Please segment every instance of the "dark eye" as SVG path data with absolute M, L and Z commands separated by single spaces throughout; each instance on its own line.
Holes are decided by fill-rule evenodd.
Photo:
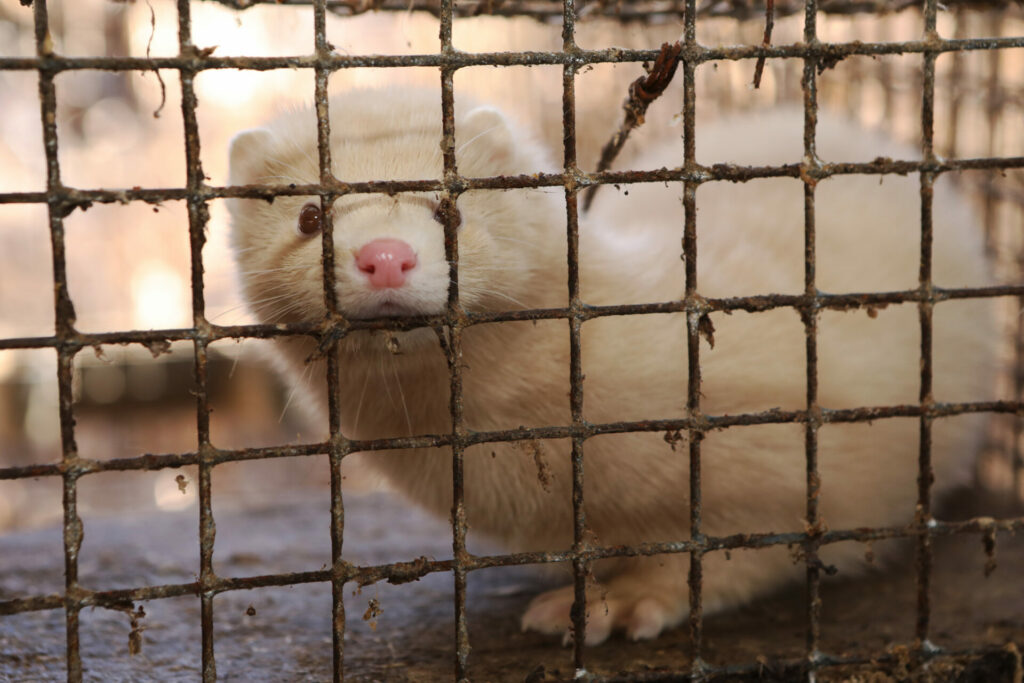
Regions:
M 444 226 L 446 217 L 449 213 L 454 217 L 453 227 L 458 228 L 462 223 L 461 214 L 455 204 L 452 200 L 445 199 L 440 202 L 436 208 L 433 216 L 436 221 Z
M 304 205 L 299 214 L 297 228 L 300 234 L 304 236 L 312 236 L 318 233 L 322 230 L 322 212 L 320 206 L 315 203 L 311 202 Z

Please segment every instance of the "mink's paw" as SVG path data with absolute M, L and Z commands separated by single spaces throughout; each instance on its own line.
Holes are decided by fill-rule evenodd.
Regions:
M 622 630 L 630 640 L 643 640 L 656 638 L 664 629 L 677 625 L 685 615 L 685 604 L 681 605 L 677 601 L 665 602 L 664 595 L 655 596 L 628 583 L 618 582 L 613 579 L 606 588 L 595 586 L 587 588 L 587 613 L 585 635 L 585 645 L 596 645 L 605 641 L 614 630 Z M 522 617 L 521 626 L 523 631 L 532 630 L 551 635 L 562 635 L 564 646 L 572 643 L 572 627 L 570 614 L 574 599 L 574 586 L 568 586 L 541 594 L 532 601 Z
M 522 618 L 521 625 L 523 631 L 531 630 L 550 635 L 562 635 L 563 646 L 572 643 L 571 609 L 574 602 L 574 586 L 567 586 L 562 588 L 546 592 L 533 599 Z M 587 645 L 595 645 L 605 641 L 610 634 L 613 624 L 608 603 L 597 595 L 596 591 L 588 590 L 587 603 L 587 620 L 585 640 Z

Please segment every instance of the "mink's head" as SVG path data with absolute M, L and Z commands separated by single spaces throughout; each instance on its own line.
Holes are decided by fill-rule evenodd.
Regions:
M 452 213 L 458 227 L 460 301 L 467 310 L 507 310 L 551 304 L 548 284 L 564 286 L 564 211 L 559 188 L 508 190 L 470 190 L 460 195 L 453 207 L 437 192 L 345 194 L 323 215 L 319 197 L 279 196 L 271 202 L 258 199 L 231 199 L 232 240 L 248 303 L 261 320 L 269 323 L 318 320 L 324 313 L 321 230 L 328 220 L 333 226 L 336 297 L 343 314 L 351 318 L 441 314 L 446 309 L 450 273 L 445 254 L 444 213 Z M 437 93 L 391 90 L 353 91 L 330 101 L 332 174 L 342 182 L 442 179 L 440 98 Z M 243 131 L 232 140 L 230 154 L 230 184 L 315 184 L 319 182 L 316 122 L 312 109 L 287 114 L 263 128 Z M 550 171 L 546 157 L 499 110 L 484 105 L 456 115 L 456 162 L 460 176 L 473 178 Z

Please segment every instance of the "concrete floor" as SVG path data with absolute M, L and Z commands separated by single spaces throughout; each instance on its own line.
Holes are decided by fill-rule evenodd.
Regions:
M 916 598 L 910 557 L 856 580 L 829 578 L 823 584 L 822 650 L 833 655 L 890 656 L 884 661 L 818 673 L 818 681 L 936 680 L 1021 683 L 1020 651 L 1024 649 L 1024 537 L 998 536 L 997 569 L 986 579 L 982 541 L 975 536 L 937 540 L 932 588 L 932 641 L 940 648 L 1005 647 L 1000 653 L 973 663 L 941 658 L 915 673 L 903 645 L 912 641 Z M 228 681 L 319 681 L 331 679 L 330 586 L 324 583 L 223 593 L 215 599 L 215 647 L 218 677 Z M 401 586 L 382 584 L 346 590 L 345 675 L 353 681 L 432 681 L 453 679 L 453 576 L 440 572 Z M 518 615 L 529 598 L 552 583 L 528 568 L 497 568 L 470 573 L 468 592 L 471 678 L 475 681 L 545 681 L 572 679 L 572 651 L 541 635 L 519 633 Z M 200 602 L 192 596 L 145 602 L 141 653 L 129 655 L 129 617 L 122 612 L 89 608 L 81 614 L 82 655 L 86 681 L 194 681 L 200 678 Z M 302 496 L 218 510 L 215 562 L 219 576 L 244 576 L 321 569 L 330 559 L 327 493 L 322 489 Z M 80 556 L 82 584 L 94 589 L 191 582 L 198 567 L 197 513 L 194 506 L 186 511 L 146 514 L 127 519 L 85 518 L 85 542 Z M 800 680 L 799 670 L 779 668 L 776 661 L 801 659 L 805 640 L 803 588 L 799 586 L 731 614 L 706 620 L 704 658 L 710 665 L 748 665 L 752 668 L 720 680 Z M 441 560 L 451 556 L 449 529 L 381 492 L 346 496 L 346 554 L 353 563 L 374 564 L 426 556 Z M 0 681 L 46 681 L 64 679 L 64 616 L 60 610 L 0 617 Z M 0 600 L 61 591 L 63 585 L 60 529 L 49 528 L 0 536 Z M 658 672 L 689 669 L 688 629 L 682 627 L 650 642 L 634 643 L 618 638 L 588 652 L 588 672 L 613 677 L 621 672 L 642 673 L 646 680 L 671 680 Z M 381 611 L 373 620 L 367 612 L 370 601 L 376 599 Z M 973 515 L 969 500 L 959 509 Z

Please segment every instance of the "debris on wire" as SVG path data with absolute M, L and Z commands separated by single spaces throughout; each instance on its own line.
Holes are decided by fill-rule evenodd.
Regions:
M 597 168 L 598 173 L 607 170 L 618 155 L 625 144 L 631 131 L 644 123 L 644 116 L 649 105 L 660 96 L 671 82 L 679 64 L 682 45 L 678 41 L 672 44 L 664 43 L 653 65 L 647 69 L 647 74 L 633 81 L 629 88 L 629 95 L 623 104 L 624 118 L 619 128 L 604 147 Z M 595 185 L 588 188 L 585 192 L 583 208 L 588 209 L 599 186 Z
M 765 28 L 762 43 L 762 47 L 767 48 L 771 46 L 771 37 L 774 24 L 774 0 L 766 0 L 765 9 Z M 763 55 L 757 58 L 753 80 L 753 85 L 754 89 L 759 89 L 766 60 Z

